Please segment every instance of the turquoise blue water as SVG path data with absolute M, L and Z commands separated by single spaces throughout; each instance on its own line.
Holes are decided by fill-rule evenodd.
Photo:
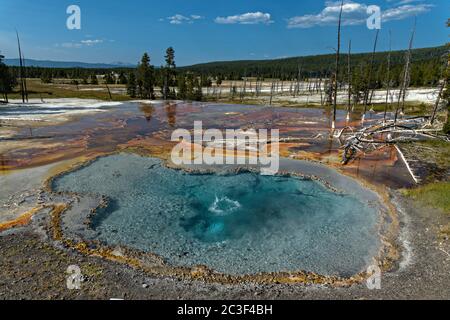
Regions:
M 164 167 L 159 160 L 131 155 L 113 155 L 96 161 L 88 166 L 57 179 L 54 186 L 57 190 L 106 195 L 111 199 L 110 207 L 95 218 L 92 226 L 98 233 L 98 239 L 112 245 L 120 244 L 161 255 L 171 264 L 182 266 L 206 265 L 218 271 L 233 274 L 253 274 L 261 272 L 306 270 L 323 274 L 347 276 L 359 272 L 367 266 L 379 247 L 377 231 L 378 212 L 375 208 L 351 195 L 337 194 L 317 182 L 291 177 L 269 177 L 251 173 L 232 175 L 194 175 Z

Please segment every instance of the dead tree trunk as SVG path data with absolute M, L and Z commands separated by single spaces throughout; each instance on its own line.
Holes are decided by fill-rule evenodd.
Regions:
M 432 114 L 430 118 L 430 124 L 433 125 L 436 118 L 437 113 L 441 100 L 443 92 L 447 84 L 447 78 L 445 77 L 445 73 L 448 69 L 450 65 L 450 61 L 448 58 L 448 53 L 446 53 L 446 62 L 443 71 L 444 78 L 441 84 L 437 98 Z
M 302 67 L 299 64 L 298 69 L 298 74 L 296 84 L 296 86 L 294 90 L 294 97 L 295 99 L 296 95 L 299 95 L 300 91 L 301 72 Z
M 371 91 L 372 87 L 372 76 L 374 64 L 375 56 L 377 45 L 379 33 L 379 28 L 376 33 L 373 50 L 371 58 L 371 61 L 368 73 L 367 82 L 367 87 L 364 94 L 364 108 L 363 118 L 364 120 L 365 115 L 367 111 L 367 107 L 369 102 L 369 95 Z
M 24 89 L 25 99 L 27 103 L 29 101 L 28 97 L 27 80 L 26 82 L 27 77 L 26 62 L 25 58 L 22 52 L 23 69 L 23 79 Z
M 24 84 L 23 69 L 23 65 L 21 48 L 19 36 L 17 30 L 16 32 L 17 40 L 18 44 L 19 58 L 19 76 L 20 88 L 21 92 L 22 102 L 25 103 L 25 91 Z
M 437 111 L 439 107 L 441 99 L 444 89 L 446 85 L 446 81 L 444 80 L 441 85 L 437 99 L 435 103 L 435 104 L 432 115 L 430 119 L 430 124 L 433 125 L 436 117 Z
M 109 87 L 107 83 L 105 83 L 109 97 L 110 101 L 114 100 L 112 99 L 112 95 Z
M 351 64 L 351 40 L 349 41 L 348 56 L 348 64 L 347 68 L 348 76 L 348 98 L 347 117 L 347 121 L 351 120 L 350 119 L 351 105 L 352 85 L 352 81 Z
M 339 66 L 340 56 L 341 34 L 341 28 L 342 16 L 344 1 L 342 0 L 340 10 L 338 26 L 338 41 L 336 53 L 336 61 L 334 82 L 334 98 L 332 128 L 333 132 L 335 130 L 336 124 L 337 104 L 338 88 Z
M 270 106 L 272 106 L 273 98 L 273 92 L 275 88 L 275 82 L 272 80 L 271 88 L 270 93 Z
M 164 76 L 163 93 L 163 99 L 166 100 L 168 99 L 168 71 L 166 68 L 164 71 Z
M 369 103 L 367 104 L 372 105 L 373 97 L 375 94 L 376 87 L 374 86 L 373 85 L 370 91 L 369 102 Z M 380 68 L 377 72 L 377 74 L 375 78 L 376 79 L 380 79 Z
M 320 97 L 320 101 L 322 108 L 324 105 L 324 99 L 323 95 L 322 82 L 322 75 L 321 78 L 319 88 Z M 324 82 L 324 89 L 326 85 L 326 82 Z
M 389 49 L 387 65 L 387 70 L 386 89 L 386 97 L 384 113 L 384 122 L 386 122 L 387 112 L 389 104 L 390 86 L 391 78 L 390 80 L 391 62 L 392 42 L 391 31 L 389 31 Z
M 416 28 L 416 20 L 415 20 L 413 29 L 410 40 L 409 45 L 408 51 L 406 53 L 405 65 L 401 87 L 398 98 L 397 106 L 394 121 L 396 122 L 398 118 L 399 108 L 400 110 L 400 103 L 401 105 L 401 112 L 404 113 L 404 110 L 406 94 L 407 88 L 409 87 L 410 77 L 411 58 L 412 52 L 411 54 L 415 34 Z
M 246 93 L 247 78 L 245 75 L 244 80 L 243 89 L 241 91 L 241 96 L 240 98 L 241 102 L 242 102 Z

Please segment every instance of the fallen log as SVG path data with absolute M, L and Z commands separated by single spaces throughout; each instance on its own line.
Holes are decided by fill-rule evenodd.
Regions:
M 346 127 L 336 134 L 335 138 L 339 139 L 344 150 L 342 162 L 344 166 L 362 154 L 373 152 L 388 145 L 395 145 L 401 142 L 410 142 L 431 139 L 441 139 L 445 141 L 450 141 L 450 137 L 441 133 L 442 128 L 430 124 L 429 117 L 415 117 L 395 121 L 380 121 L 370 126 L 361 129 L 357 131 L 350 127 Z

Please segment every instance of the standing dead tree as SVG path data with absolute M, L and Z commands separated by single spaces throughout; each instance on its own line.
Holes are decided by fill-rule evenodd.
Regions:
M 27 90 L 25 74 L 24 61 L 22 53 L 19 35 L 16 29 L 17 42 L 18 42 L 19 62 L 19 78 L 20 86 L 22 101 L 23 103 L 28 102 L 28 94 Z
M 409 86 L 411 70 L 411 56 L 412 46 L 415 34 L 415 23 L 409 43 L 409 48 L 405 55 L 405 65 L 401 77 L 402 77 L 394 119 L 387 119 L 387 111 L 389 106 L 393 101 L 391 90 L 392 86 L 392 81 L 391 76 L 392 72 L 391 59 L 392 48 L 391 41 L 391 32 L 389 32 L 389 52 L 387 60 L 386 91 L 386 103 L 383 119 L 372 123 L 369 125 L 358 129 L 351 127 L 347 127 L 334 134 L 333 137 L 339 139 L 342 149 L 344 150 L 342 162 L 344 165 L 367 154 L 380 150 L 388 146 L 394 146 L 399 153 L 413 179 L 416 183 L 420 182 L 419 178 L 415 175 L 407 160 L 402 153 L 399 146 L 400 143 L 411 142 L 433 139 L 450 142 L 450 137 L 442 132 L 443 123 L 439 122 L 436 117 L 440 106 L 443 93 L 447 83 L 447 79 L 440 81 L 439 93 L 433 110 L 431 116 L 411 117 L 398 118 L 400 107 L 404 107 L 404 103 L 406 92 Z M 367 90 L 364 93 L 365 105 L 367 105 L 368 92 L 370 91 L 371 81 L 369 81 Z M 450 62 L 447 55 L 445 70 L 450 66 Z M 377 35 L 375 45 L 378 37 L 378 32 Z
M 398 96 L 397 106 L 395 114 L 395 118 L 394 121 L 397 122 L 399 113 L 401 107 L 402 114 L 404 114 L 405 100 L 406 96 L 406 92 L 409 86 L 410 80 L 411 59 L 412 55 L 412 50 L 416 29 L 416 19 L 414 25 L 410 39 L 408 49 L 405 56 L 405 66 L 403 72 L 403 78 Z
M 364 102 L 363 121 L 364 121 L 367 110 L 367 109 L 369 102 L 369 96 L 372 89 L 372 83 L 373 85 L 372 77 L 375 59 L 375 55 L 377 46 L 379 33 L 379 29 L 378 28 L 376 34 L 375 38 L 374 45 L 371 57 L 371 60 L 368 72 L 367 81 L 367 85 L 364 94 Z
M 447 77 L 445 77 L 445 73 L 449 67 L 450 65 L 450 60 L 448 59 L 449 55 L 449 51 L 445 55 L 446 61 L 445 66 L 442 71 L 443 80 L 441 82 L 440 87 L 436 101 L 430 119 L 430 124 L 433 125 L 436 119 L 437 113 L 440 105 L 444 90 L 447 85 Z
M 389 51 L 387 60 L 387 64 L 386 93 L 386 97 L 385 104 L 383 121 L 386 122 L 387 112 L 389 104 L 390 87 L 391 83 L 391 78 L 390 74 L 391 70 L 391 63 L 392 43 L 392 39 L 391 30 L 389 30 Z
M 111 101 L 113 100 L 112 95 L 110 89 L 108 85 L 108 83 L 105 83 L 107 90 L 110 102 Z
M 246 94 L 247 86 L 247 77 L 246 73 L 245 73 L 243 85 L 243 87 L 240 92 L 240 101 L 242 102 Z
M 298 67 L 298 73 L 296 81 L 296 85 L 294 89 L 294 93 L 293 95 L 295 99 L 296 95 L 299 95 L 300 93 L 301 76 L 302 68 L 302 67 L 300 64 Z
M 270 91 L 270 98 L 269 105 L 272 106 L 273 100 L 274 91 L 276 87 L 276 84 L 275 79 L 272 79 Z
M 259 97 L 262 85 L 262 81 L 263 81 L 261 76 L 259 70 L 256 74 L 256 80 L 254 96 Z
M 26 60 L 22 52 L 23 69 L 23 75 L 24 91 L 25 99 L 27 103 L 29 101 L 28 96 L 27 80 L 26 82 L 27 77 Z
M 352 85 L 352 81 L 351 62 L 351 46 L 352 44 L 350 39 L 349 43 L 348 52 L 347 66 L 348 80 L 348 97 L 347 116 L 347 121 L 351 120 L 350 119 L 351 105 Z
M 336 127 L 337 104 L 338 90 L 339 65 L 340 60 L 340 56 L 341 34 L 341 26 L 344 1 L 342 0 L 340 8 L 340 11 L 338 25 L 338 40 L 336 54 L 335 76 L 334 77 L 334 95 L 333 110 L 332 131 L 334 131 Z

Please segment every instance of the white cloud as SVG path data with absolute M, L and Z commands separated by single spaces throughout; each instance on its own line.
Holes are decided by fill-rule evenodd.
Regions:
M 336 25 L 338 21 L 341 2 L 339 1 L 332 2 L 326 2 L 325 7 L 320 13 L 293 17 L 288 20 L 288 28 L 308 28 L 316 26 L 323 26 Z M 394 20 L 399 20 L 429 11 L 434 6 L 429 4 L 409 4 L 401 5 L 401 3 L 409 3 L 419 1 L 417 0 L 402 0 L 400 3 L 393 7 L 382 11 L 382 18 L 384 22 Z M 367 12 L 368 4 L 355 2 L 350 0 L 344 2 L 342 18 L 342 25 L 357 25 L 364 24 L 368 16 Z
M 96 40 L 83 40 L 82 39 L 81 44 L 88 46 L 92 46 L 98 44 L 103 43 L 103 40 L 99 39 L 94 39 Z
M 186 23 L 190 24 L 194 23 L 194 21 L 203 19 L 204 17 L 199 15 L 195 15 L 185 16 L 180 14 L 176 14 L 176 15 L 169 17 L 168 17 L 165 19 L 161 18 L 160 21 L 165 21 L 165 20 L 169 21 L 169 23 L 174 25 L 178 25 Z
M 267 13 L 259 12 L 248 12 L 250 13 L 245 13 L 243 14 L 225 17 L 217 17 L 215 20 L 216 23 L 221 24 L 270 24 L 274 22 L 271 19 L 271 14 Z
M 327 2 L 325 8 L 320 13 L 313 15 L 296 16 L 288 20 L 288 28 L 309 28 L 315 26 L 320 26 L 333 25 L 337 24 L 340 10 L 340 2 Z M 354 2 L 345 2 L 343 8 L 343 12 L 342 17 L 343 25 L 354 25 L 363 23 L 367 18 L 367 6 L 368 5 Z
M 389 2 L 397 2 L 397 6 L 398 5 L 408 4 L 416 2 L 422 2 L 426 0 L 386 0 Z
M 57 44 L 54 46 L 58 47 L 60 46 L 64 48 L 81 48 L 82 46 L 82 44 L 78 42 L 64 42 L 66 43 Z
M 418 15 L 429 11 L 433 6 L 434 5 L 426 4 L 420 4 L 416 5 L 402 5 L 398 7 L 386 10 L 382 13 L 382 17 L 383 21 L 401 20 L 411 16 Z
M 189 18 L 184 16 L 180 14 L 177 14 L 173 16 L 167 18 L 171 24 L 182 24 L 183 22 L 190 21 L 190 19 Z
M 104 40 L 100 39 L 89 39 L 87 40 L 82 40 L 78 42 L 76 41 L 66 42 L 59 44 L 55 44 L 55 47 L 70 48 L 75 48 L 90 47 L 100 44 L 104 42 Z M 115 40 L 109 40 L 111 42 Z

